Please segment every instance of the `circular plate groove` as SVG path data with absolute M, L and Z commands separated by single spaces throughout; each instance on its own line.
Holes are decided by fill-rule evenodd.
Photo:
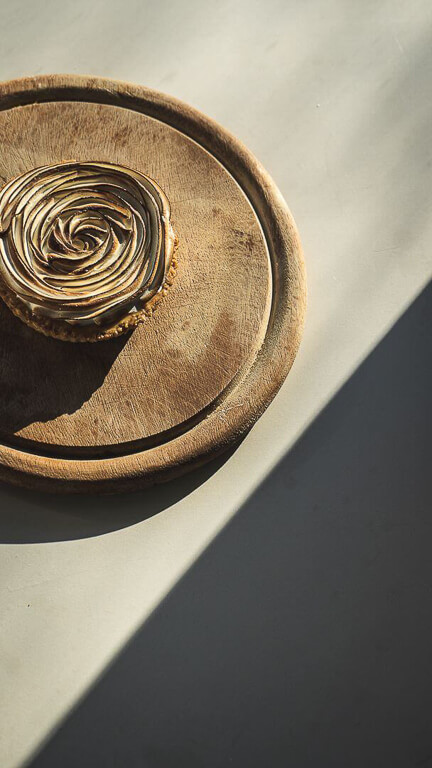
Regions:
M 30 164 L 29 121 L 39 126 L 39 152 L 48 154 L 65 151 L 56 145 L 49 128 L 58 110 L 63 120 L 76 114 L 83 125 L 97 125 L 102 116 L 106 131 L 114 133 L 112 145 L 104 147 L 101 140 L 92 146 L 93 158 L 88 157 L 89 149 L 82 144 L 84 156 L 94 160 L 98 145 L 101 152 L 131 153 L 131 137 L 141 136 L 149 143 L 156 123 L 157 174 L 165 174 L 171 190 L 174 222 L 177 213 L 181 227 L 179 262 L 183 271 L 172 289 L 174 298 L 164 298 L 148 336 L 163 331 L 163 345 L 177 318 L 183 318 L 175 343 L 167 344 L 146 378 L 142 374 L 131 407 L 152 396 L 134 419 L 120 409 L 115 426 L 115 439 L 110 443 L 103 439 L 106 424 L 92 431 L 82 425 L 107 413 L 108 392 L 116 399 L 113 410 L 125 393 L 126 365 L 136 365 L 138 358 L 129 352 L 145 342 L 144 335 L 125 347 L 112 348 L 110 353 L 96 352 L 97 366 L 91 356 L 78 359 L 83 377 L 99 365 L 89 391 L 80 392 L 78 403 L 66 403 L 66 411 L 49 418 L 42 405 L 42 419 L 23 425 L 0 413 L 0 474 L 5 480 L 60 491 L 119 491 L 166 479 L 220 453 L 246 432 L 270 402 L 290 369 L 300 341 L 305 306 L 305 272 L 297 230 L 283 199 L 267 173 L 240 142 L 211 120 L 182 102 L 142 87 L 87 77 L 47 76 L 3 83 L 0 87 L 0 136 L 8 142 L 8 120 L 2 130 L 2 114 L 8 112 L 11 124 L 18 118 L 24 127 L 21 146 L 12 146 L 12 153 L 21 150 L 18 164 Z M 179 406 L 174 405 L 177 392 L 166 389 L 158 402 L 151 376 L 167 359 L 173 368 L 177 388 L 183 364 L 189 382 Z M 203 322 L 195 358 L 189 354 L 193 331 L 184 319 L 184 306 L 195 300 L 197 316 L 208 311 L 206 322 L 209 327 L 215 317 L 215 327 L 207 339 Z M 219 295 L 216 287 L 208 287 L 212 274 L 208 271 L 212 242 L 203 223 L 210 218 L 219 258 L 215 283 L 223 282 Z M 185 186 L 185 200 L 180 199 L 181 182 L 193 157 L 197 175 Z M 188 404 L 191 392 L 198 387 L 201 378 L 208 378 L 207 390 Z M 150 161 L 134 149 L 135 166 Z M 73 436 L 63 446 L 58 438 L 62 429 Z M 243 190 L 244 202 L 227 178 L 228 174 Z M 206 288 L 193 284 L 200 269 Z M 13 170 L 0 168 L 6 182 Z M 192 220 L 198 222 L 192 246 Z M 222 294 L 232 291 L 223 307 Z M 235 267 L 235 278 L 224 275 Z M 174 361 L 184 343 L 178 364 Z

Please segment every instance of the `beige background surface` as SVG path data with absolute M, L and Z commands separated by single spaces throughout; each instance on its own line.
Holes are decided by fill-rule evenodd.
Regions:
M 1 75 L 3 79 L 54 71 L 102 75 L 142 83 L 184 99 L 219 121 L 246 143 L 273 176 L 292 209 L 302 237 L 308 267 L 309 307 L 304 341 L 293 370 L 277 398 L 236 452 L 224 463 L 172 485 L 133 496 L 110 499 L 55 499 L 1 488 L 0 539 L 1 658 L 0 687 L 0 764 L 5 768 L 23 766 L 51 738 L 79 701 L 85 702 L 96 680 L 110 674 L 109 666 L 137 631 L 144 631 L 151 614 L 260 485 L 280 459 L 288 454 L 336 393 L 414 301 L 431 277 L 432 222 L 429 214 L 431 178 L 430 122 L 431 42 L 432 12 L 430 2 L 333 0 L 308 2 L 133 2 L 29 2 L 5 0 L 2 5 Z M 167 760 L 123 763 L 119 753 L 103 765 L 175 765 Z M 229 751 L 205 761 L 199 754 L 191 765 L 228 765 Z M 260 626 L 270 621 L 265 609 L 273 584 L 263 596 L 252 579 L 249 588 L 264 600 Z M 205 581 L 197 586 L 198 611 L 211 604 Z M 281 502 L 270 495 L 264 514 L 272 527 L 272 510 Z M 250 643 L 259 658 L 261 635 L 251 632 Z M 389 398 L 401 372 L 396 365 L 389 380 Z M 236 642 L 235 624 L 226 623 L 227 642 Z M 286 486 L 287 516 L 296 513 L 289 501 L 292 486 Z M 154 716 L 163 720 L 163 704 L 158 700 Z M 326 440 L 315 448 L 326 461 Z M 425 757 L 407 754 L 405 766 Z M 359 513 L 347 496 L 344 508 Z M 224 575 L 223 559 L 218 584 L 233 576 Z M 283 604 L 282 583 L 273 586 Z M 368 417 L 368 397 L 359 403 Z M 321 764 L 343 765 L 341 757 Z M 384 452 L 375 459 L 377 476 Z M 147 674 L 137 663 L 135 677 Z M 310 765 L 296 756 L 295 765 Z M 372 428 L 379 414 L 369 417 Z M 207 699 L 203 680 L 203 707 Z

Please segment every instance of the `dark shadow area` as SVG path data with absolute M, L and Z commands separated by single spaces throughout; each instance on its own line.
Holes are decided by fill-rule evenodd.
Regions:
M 0 300 L 0 324 L 2 331 L 0 335 L 0 436 L 5 437 L 6 441 L 11 441 L 15 432 L 35 422 L 47 422 L 61 415 L 73 413 L 101 386 L 110 368 L 131 335 L 126 334 L 115 339 L 98 343 L 68 343 L 48 337 L 32 329 L 13 315 L 6 305 Z
M 209 768 L 227 766 L 255 768 L 356 768 L 432 766 L 432 592 L 430 446 L 432 367 L 430 356 L 431 286 L 417 300 L 144 625 L 33 761 L 32 768 Z
M 19 544 L 80 539 L 99 535 L 124 528 L 144 520 L 166 509 L 191 493 L 210 478 L 232 455 L 237 448 L 234 448 L 203 466 L 173 480 L 153 486 L 141 491 L 112 496 L 91 494 L 69 495 L 56 495 L 27 490 L 0 482 L 0 543 L 10 543 Z

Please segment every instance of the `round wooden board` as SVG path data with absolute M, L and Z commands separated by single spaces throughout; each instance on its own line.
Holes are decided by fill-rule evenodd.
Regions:
M 172 98 L 142 87 L 94 78 L 70 76 L 45 76 L 0 84 L 0 179 L 2 183 L 34 167 L 69 160 L 109 161 L 134 168 L 156 179 L 171 201 L 173 227 L 179 239 L 177 275 L 153 316 L 127 336 L 92 344 L 62 342 L 39 334 L 22 323 L 0 301 L 0 478 L 53 491 L 121 491 L 168 478 L 220 453 L 250 428 L 280 387 L 293 361 L 300 340 L 305 304 L 305 279 L 300 245 L 293 220 L 277 188 L 252 155 L 230 134 L 197 111 Z

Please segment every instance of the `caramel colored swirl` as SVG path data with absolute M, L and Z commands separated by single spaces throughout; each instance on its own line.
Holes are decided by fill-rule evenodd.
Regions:
M 6 184 L 0 192 L 0 273 L 5 283 L 34 314 L 60 319 L 73 324 L 105 323 L 139 310 L 162 288 L 171 263 L 175 238 L 170 222 L 170 206 L 165 194 L 152 179 L 140 173 L 121 166 L 103 162 L 68 162 L 43 167 L 27 172 Z

